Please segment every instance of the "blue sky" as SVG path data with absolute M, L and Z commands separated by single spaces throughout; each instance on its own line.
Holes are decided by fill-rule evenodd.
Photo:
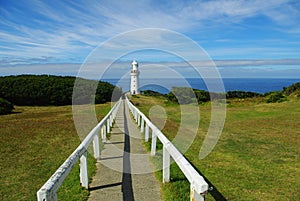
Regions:
M 64 1 L 48 0 L 44 1 L 30 0 L 20 0 L 16 1 L 0 0 L 0 75 L 31 73 L 38 74 L 76 75 L 81 65 L 92 51 L 101 44 L 111 38 L 124 32 L 144 28 L 161 28 L 178 32 L 190 38 L 200 45 L 215 62 L 220 72 L 223 77 L 277 77 L 300 78 L 300 2 L 296 0 L 278 0 L 226 1 L 222 0 L 214 1 L 125 1 L 94 1 L 90 0 Z M 152 54 L 148 51 L 136 58 L 142 63 L 159 62 L 169 65 L 181 66 L 180 62 L 171 57 L 159 57 L 158 53 Z M 130 65 L 130 55 L 117 65 L 123 66 Z

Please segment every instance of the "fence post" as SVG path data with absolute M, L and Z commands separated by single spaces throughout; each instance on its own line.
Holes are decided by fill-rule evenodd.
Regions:
M 144 130 L 144 119 L 141 115 L 141 131 L 143 134 Z
M 140 114 L 137 115 L 138 119 L 137 121 L 138 125 L 139 127 L 140 125 L 141 120 L 140 122 L 141 118 Z
M 107 133 L 111 132 L 110 131 L 110 121 L 108 117 L 107 122 Z
M 106 125 L 103 125 L 102 130 L 102 141 L 105 142 L 106 142 Z
M 154 131 L 152 129 L 152 136 L 151 151 L 151 156 L 154 156 L 156 153 L 156 144 L 157 136 L 156 136 Z
M 109 118 L 110 122 L 110 127 L 112 127 L 113 122 L 113 118 L 112 113 Z
M 87 165 L 88 167 L 87 160 L 87 152 L 86 150 L 80 158 L 80 181 L 82 186 L 88 189 L 88 169 Z
M 146 122 L 145 135 L 145 141 L 148 142 L 149 136 L 149 126 Z
M 163 148 L 163 183 L 171 181 L 170 180 L 170 155 L 166 148 L 166 145 L 164 145 Z
M 99 159 L 100 158 L 100 154 L 99 141 L 99 129 L 97 129 L 96 132 L 97 132 L 95 136 L 94 137 L 93 141 L 94 155 L 95 159 Z
M 190 184 L 190 201 L 203 201 L 205 200 L 204 195 L 198 194 L 195 190 L 193 184 Z

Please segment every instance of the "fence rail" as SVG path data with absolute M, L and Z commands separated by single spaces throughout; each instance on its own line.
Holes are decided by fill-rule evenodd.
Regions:
M 101 137 L 104 142 L 106 141 L 106 134 L 109 132 L 122 100 L 120 99 L 109 112 L 90 132 L 84 140 L 48 180 L 39 190 L 37 193 L 37 201 L 57 201 L 57 191 L 65 179 L 79 160 L 80 162 L 80 182 L 83 187 L 88 188 L 88 178 L 87 155 L 87 149 L 93 141 L 94 155 L 95 159 L 100 157 L 99 136 L 101 132 Z M 152 139 L 151 146 L 151 154 L 153 157 L 156 153 L 156 147 L 157 137 L 163 145 L 163 182 L 170 182 L 170 158 L 172 157 L 186 177 L 190 183 L 190 198 L 194 201 L 203 201 L 205 195 L 208 190 L 208 185 L 204 179 L 193 167 L 186 159 L 168 139 L 144 114 L 129 101 L 126 96 L 126 102 L 134 118 L 141 130 L 145 135 L 145 141 L 148 141 L 150 136 L 150 130 L 152 134 L 151 139 Z
M 172 157 L 186 177 L 190 183 L 190 200 L 197 201 L 203 201 L 204 197 L 208 190 L 208 184 L 204 179 L 194 168 L 186 159 L 168 139 L 140 110 L 131 103 L 126 96 L 126 102 L 134 118 L 137 123 L 141 128 L 141 132 L 145 133 L 145 141 L 149 140 L 150 128 L 152 132 L 151 155 L 154 156 L 156 152 L 156 145 L 157 137 L 163 145 L 163 182 L 170 182 L 170 157 Z
M 57 201 L 57 191 L 60 186 L 79 160 L 80 162 L 80 182 L 83 187 L 88 188 L 88 178 L 87 155 L 87 150 L 93 140 L 94 157 L 97 159 L 100 157 L 99 136 L 100 132 L 103 141 L 106 141 L 106 134 L 109 132 L 121 103 L 121 98 L 113 107 L 109 112 L 90 132 L 87 136 L 82 142 L 76 149 L 57 170 L 39 190 L 37 193 L 37 201 Z

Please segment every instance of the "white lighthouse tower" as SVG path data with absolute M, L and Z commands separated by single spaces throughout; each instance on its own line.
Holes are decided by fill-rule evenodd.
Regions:
M 131 79 L 130 92 L 132 94 L 139 94 L 139 75 L 138 64 L 136 60 L 135 59 L 132 63 L 132 69 L 130 75 L 131 75 Z

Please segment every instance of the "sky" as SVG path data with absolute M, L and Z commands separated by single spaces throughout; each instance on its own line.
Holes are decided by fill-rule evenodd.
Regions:
M 100 1 L 88 0 L 68 1 L 46 0 L 42 1 L 34 0 L 0 0 L 0 76 L 8 75 L 25 74 L 77 75 L 83 63 L 89 61 L 90 56 L 98 48 L 103 48 L 107 44 L 111 45 L 111 51 L 120 51 L 120 46 L 112 44 L 115 38 L 122 37 L 126 33 L 147 28 L 154 28 L 163 30 L 167 33 L 172 32 L 180 34 L 195 42 L 214 62 L 222 77 L 259 77 L 282 78 L 300 78 L 300 1 L 294 0 L 220 0 L 214 1 L 194 0 L 181 1 L 173 0 L 151 1 L 147 0 L 135 1 L 124 1 L 116 0 Z M 136 44 L 137 51 L 115 58 L 115 69 L 106 73 L 107 78 L 117 78 L 130 69 L 131 60 L 137 59 L 141 65 L 158 64 L 180 69 L 184 76 L 193 77 L 180 55 L 175 56 L 163 51 L 138 51 L 139 43 L 143 43 L 147 39 L 156 40 L 152 34 L 145 32 L 138 32 L 140 36 L 126 38 L 126 44 Z M 162 45 L 161 49 L 164 50 L 163 42 L 167 41 L 178 48 L 182 48 L 176 36 L 160 34 Z M 200 66 L 206 62 L 194 55 L 189 60 Z M 167 76 L 156 70 L 152 70 L 153 75 Z M 98 67 L 105 64 L 105 58 L 97 63 Z M 190 49 L 185 52 L 192 55 L 194 50 Z M 102 54 L 96 57 L 101 58 Z M 147 69 L 151 74 L 151 69 Z

